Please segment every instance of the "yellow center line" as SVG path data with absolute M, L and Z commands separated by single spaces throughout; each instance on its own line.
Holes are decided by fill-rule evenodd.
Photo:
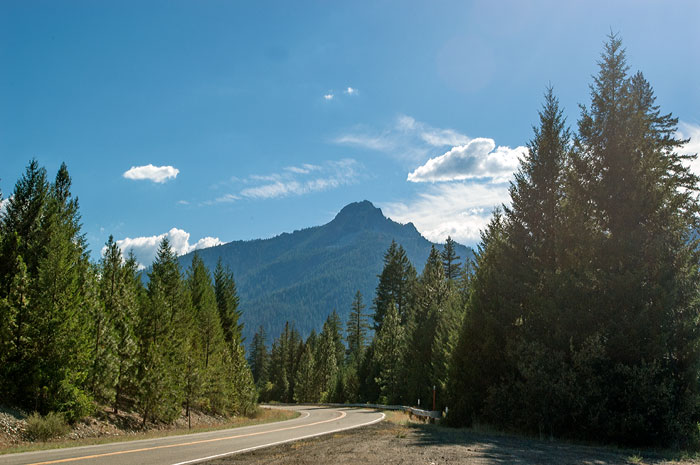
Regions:
M 157 446 L 99 454 L 70 458 L 34 463 L 28 465 L 46 465 L 98 458 L 140 452 L 193 445 L 253 436 L 289 430 L 312 426 L 339 420 L 346 416 L 346 412 L 341 411 L 340 416 L 330 419 L 307 424 L 281 428 L 274 430 L 257 432 L 239 435 L 195 441 L 184 443 Z

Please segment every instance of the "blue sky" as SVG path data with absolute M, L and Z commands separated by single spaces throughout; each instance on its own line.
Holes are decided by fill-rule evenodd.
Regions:
M 465 244 L 474 244 L 493 207 L 507 200 L 507 183 L 535 123 L 545 87 L 551 82 L 572 126 L 577 122 L 579 103 L 589 103 L 589 85 L 607 34 L 612 30 L 622 36 L 631 70 L 642 70 L 655 89 L 661 109 L 680 118 L 682 135 L 694 138 L 687 150 L 697 152 L 700 135 L 700 1 L 471 2 L 463 1 L 390 2 L 293 2 L 175 1 L 147 2 L 7 1 L 0 2 L 0 187 L 7 198 L 30 158 L 35 157 L 53 176 L 62 161 L 67 162 L 81 206 L 84 228 L 95 258 L 109 234 L 133 247 L 147 264 L 160 236 L 169 233 L 180 253 L 213 243 L 270 236 L 328 222 L 345 204 L 367 198 L 398 222 L 412 221 L 427 238 L 440 242 L 449 234 Z

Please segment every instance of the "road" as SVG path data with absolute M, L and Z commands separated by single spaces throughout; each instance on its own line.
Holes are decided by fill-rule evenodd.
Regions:
M 292 406 L 283 408 L 298 411 L 302 414 L 294 419 L 273 423 L 202 433 L 108 444 L 5 455 L 0 455 L 0 465 L 28 465 L 70 464 L 87 465 L 96 464 L 119 465 L 153 464 L 182 465 L 206 461 L 225 456 L 306 438 L 364 426 L 380 421 L 385 417 L 382 413 L 367 409 L 303 406 Z

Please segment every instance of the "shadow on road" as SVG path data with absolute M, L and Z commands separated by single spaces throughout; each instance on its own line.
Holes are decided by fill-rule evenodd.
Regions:
M 639 463 L 650 464 L 668 463 L 663 458 L 628 450 L 572 444 L 560 441 L 541 440 L 512 435 L 505 435 L 477 432 L 464 429 L 456 429 L 426 424 L 411 424 L 405 427 L 411 431 L 412 445 L 427 447 L 437 447 L 452 450 L 457 446 L 467 459 L 468 458 L 475 463 L 528 465 L 541 464 L 551 465 L 572 464 L 594 464 L 598 465 L 629 464 L 641 459 Z

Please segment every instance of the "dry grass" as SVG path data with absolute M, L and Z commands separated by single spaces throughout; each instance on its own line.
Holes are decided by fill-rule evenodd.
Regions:
M 75 447 L 156 438 L 220 430 L 288 420 L 299 416 L 299 412 L 279 409 L 266 409 L 260 408 L 253 417 L 235 417 L 216 425 L 193 426 L 191 429 L 179 427 L 165 430 L 161 429 L 138 432 L 127 432 L 121 436 L 98 437 L 75 439 L 58 439 L 45 442 L 26 442 L 0 449 L 0 455 L 33 451 Z

